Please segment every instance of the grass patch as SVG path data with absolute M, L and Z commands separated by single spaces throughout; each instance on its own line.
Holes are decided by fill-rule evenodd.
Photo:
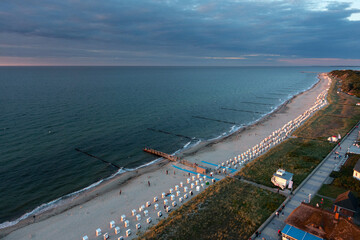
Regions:
M 293 181 L 294 179 L 294 187 L 298 186 L 307 176 L 322 160 L 331 150 L 334 145 L 327 142 L 296 138 L 292 138 L 273 148 L 267 153 L 254 161 L 249 163 L 237 174 L 245 178 L 263 185 L 274 187 L 274 186 L 271 182 L 271 178 L 278 168 L 282 168 L 294 174 Z
M 353 169 L 355 165 L 360 158 L 360 155 L 350 154 L 348 159 L 346 163 L 341 169 L 339 172 L 332 172 L 331 175 L 334 179 L 333 183 L 331 185 L 338 188 L 342 188 L 346 190 L 350 190 L 357 195 L 360 196 L 360 181 L 354 178 L 353 177 Z
M 256 230 L 271 214 L 284 201 L 284 197 L 236 180 L 232 178 L 227 178 L 216 183 L 169 215 L 169 217 L 161 221 L 155 226 L 151 228 L 140 237 L 142 239 L 248 239 Z
M 331 184 L 329 185 L 325 184 L 324 183 L 320 189 L 319 188 L 318 194 L 330 197 L 336 199 L 338 195 L 348 190 L 345 189 L 340 187 L 337 187 Z
M 333 201 L 325 198 L 324 197 L 322 201 L 322 198 L 319 196 L 314 196 L 311 200 L 310 204 L 314 206 L 317 206 L 317 204 L 322 208 L 326 210 L 333 211 Z M 320 203 L 323 202 L 322 204 Z
M 358 199 L 360 196 L 360 181 L 352 177 L 353 173 L 353 169 L 356 163 L 360 159 L 360 155 L 350 154 L 348 159 L 344 166 L 343 166 L 339 172 L 332 172 L 330 176 L 334 178 L 333 183 L 328 185 L 324 183 L 320 189 L 319 188 L 318 194 L 326 196 L 332 198 L 336 199 L 338 195 L 347 191 L 351 190 Z M 333 202 L 324 198 L 324 208 L 332 210 L 332 206 Z M 315 206 L 317 202 L 320 203 L 321 199 L 316 195 L 311 202 Z

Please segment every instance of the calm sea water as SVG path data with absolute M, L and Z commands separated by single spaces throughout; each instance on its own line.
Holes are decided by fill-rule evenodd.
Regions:
M 291 68 L 249 67 L 236 68 L 226 67 L 0 67 L 0 223 L 15 219 L 43 204 L 88 186 L 115 173 L 117 169 L 98 160 L 77 152 L 75 147 L 125 168 L 134 168 L 154 160 L 154 157 L 142 152 L 142 148 L 146 146 L 170 153 L 206 140 L 229 134 L 233 131 L 258 119 L 295 94 L 312 86 L 316 81 L 316 72 L 330 71 L 330 68 Z M 192 140 L 149 130 L 148 128 L 157 129 L 187 136 Z M 235 125 L 192 117 L 198 116 L 238 123 Z M 248 111 L 262 112 L 264 114 L 225 110 L 221 108 L 229 108 Z

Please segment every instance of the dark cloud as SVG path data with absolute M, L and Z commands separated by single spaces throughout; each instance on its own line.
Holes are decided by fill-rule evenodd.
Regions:
M 333 3 L 327 6 L 327 10 L 311 10 L 305 3 L 292 3 L 288 1 L 214 1 L 174 0 L 170 1 L 154 0 L 134 0 L 130 1 L 114 0 L 100 1 L 90 0 L 86 1 L 74 0 L 1 0 L 0 5 L 0 56 L 50 58 L 59 59 L 59 63 L 73 59 L 87 59 L 86 64 L 92 59 L 100 64 L 179 64 L 216 64 L 220 58 L 237 65 L 248 64 L 273 64 L 280 54 L 282 58 L 293 56 L 301 58 L 358 58 L 357 54 L 360 50 L 358 42 L 360 31 L 360 21 L 349 21 L 348 17 L 359 10 L 350 9 L 348 3 Z

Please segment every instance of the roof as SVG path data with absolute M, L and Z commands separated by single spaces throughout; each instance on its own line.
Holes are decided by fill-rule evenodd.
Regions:
M 320 238 L 316 236 L 299 229 L 293 226 L 286 224 L 282 232 L 283 233 L 291 237 L 296 239 L 307 240 L 323 240 L 323 238 Z
M 335 219 L 335 213 L 318 208 L 305 203 L 301 203 L 299 207 L 294 210 L 284 222 L 289 225 L 311 234 L 324 239 L 351 240 L 360 240 L 360 228 L 355 225 L 347 219 L 340 216 L 338 220 Z
M 360 159 L 359 159 L 354 167 L 354 171 L 355 170 L 358 172 L 360 172 Z
M 357 199 L 350 190 L 339 195 L 338 196 L 335 201 L 334 204 L 343 208 L 345 208 L 354 212 L 356 212 L 358 208 L 359 203 Z
M 277 172 L 280 170 L 282 169 L 280 169 L 275 173 L 272 175 L 286 180 L 290 180 L 293 176 L 293 174 L 289 172 L 283 171 L 283 174 L 281 175 L 280 176 Z

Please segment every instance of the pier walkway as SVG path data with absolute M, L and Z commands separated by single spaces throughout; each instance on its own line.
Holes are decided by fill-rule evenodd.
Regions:
M 358 122 L 348 134 L 342 139 L 341 143 L 334 148 L 314 170 L 300 185 L 294 192 L 292 198 L 291 196 L 286 199 L 284 203 L 285 207 L 281 214 L 277 218 L 275 212 L 262 224 L 258 230 L 262 235 L 256 238 L 254 234 L 251 239 L 256 239 L 277 240 L 281 239 L 278 235 L 278 230 L 282 230 L 285 225 L 284 221 L 294 209 L 298 207 L 302 202 L 309 202 L 309 198 L 311 199 L 318 191 L 322 185 L 325 180 L 330 174 L 334 169 L 335 166 L 339 163 L 340 159 L 335 159 L 336 152 L 343 156 L 345 155 L 349 147 L 357 140 L 358 132 L 358 127 L 360 122 Z

